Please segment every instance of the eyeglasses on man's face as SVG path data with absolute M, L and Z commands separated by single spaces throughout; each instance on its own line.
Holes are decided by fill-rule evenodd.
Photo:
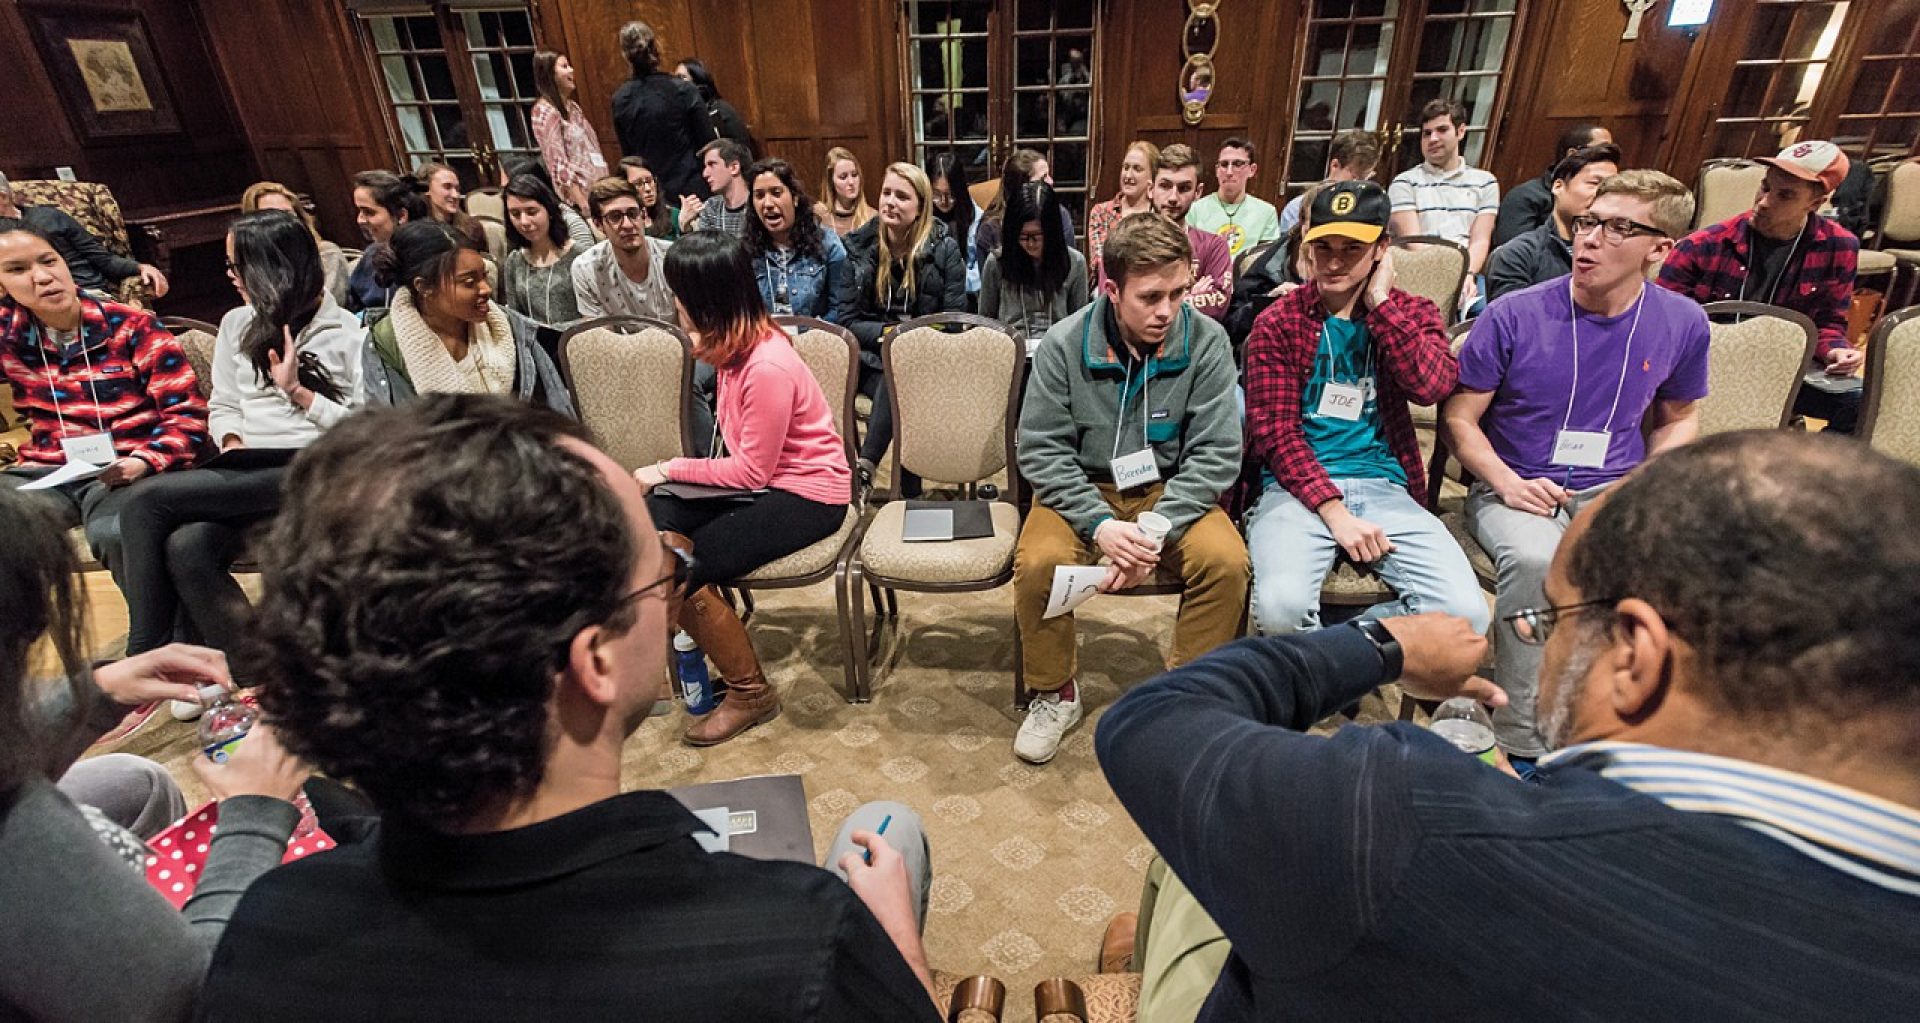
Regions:
M 1576 604 L 1538 608 L 1527 608 L 1502 618 L 1517 639 L 1529 646 L 1544 646 L 1562 617 L 1582 611 L 1603 607 L 1610 607 L 1618 602 L 1617 598 L 1587 601 Z
M 1658 228 L 1626 218 L 1616 218 L 1602 219 L 1583 214 L 1572 218 L 1570 225 L 1573 236 L 1578 238 L 1598 228 L 1602 231 L 1602 236 L 1607 243 L 1619 245 L 1631 237 L 1642 235 L 1666 238 L 1666 233 Z
M 625 599 L 629 602 L 634 601 L 663 586 L 670 586 L 669 596 L 684 591 L 689 581 L 694 560 L 690 553 L 662 539 L 658 541 L 663 552 L 663 559 L 668 567 L 666 573 L 659 578 L 630 592 Z
M 638 207 L 613 209 L 604 211 L 600 218 L 601 222 L 608 225 L 618 225 L 631 221 L 640 222 L 644 215 Z

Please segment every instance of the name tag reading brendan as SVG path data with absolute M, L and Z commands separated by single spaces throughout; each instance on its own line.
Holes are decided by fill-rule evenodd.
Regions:
M 1151 484 L 1161 480 L 1152 448 L 1146 448 L 1139 451 L 1113 458 L 1110 463 L 1112 476 L 1116 487 L 1123 490 Z

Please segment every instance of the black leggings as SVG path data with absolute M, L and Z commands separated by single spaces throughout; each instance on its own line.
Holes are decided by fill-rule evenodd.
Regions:
M 865 435 L 859 447 L 859 457 L 877 466 L 885 454 L 893 436 L 892 411 L 889 391 L 883 371 L 863 364 L 860 371 L 857 392 L 870 398 L 872 403 Z
M 242 470 L 207 468 L 158 474 L 133 489 L 121 511 L 121 529 L 125 566 L 123 588 L 129 606 L 128 654 L 142 653 L 170 642 L 182 613 L 199 643 L 230 651 L 251 610 L 243 591 L 228 571 L 243 549 L 246 528 L 270 517 L 280 506 L 284 468 Z
M 687 535 L 694 544 L 690 589 L 733 581 L 770 562 L 807 547 L 833 534 L 844 520 L 847 505 L 814 502 L 785 491 L 771 490 L 748 501 L 710 499 L 689 500 L 658 494 L 648 496 L 648 506 L 657 529 Z

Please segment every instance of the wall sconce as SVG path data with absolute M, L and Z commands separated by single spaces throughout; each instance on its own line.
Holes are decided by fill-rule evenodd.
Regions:
M 1219 0 L 1188 0 L 1189 13 L 1183 31 L 1183 50 L 1185 58 L 1178 81 L 1178 89 L 1183 119 L 1188 125 L 1199 125 L 1203 120 L 1215 86 L 1215 66 L 1212 58 L 1219 39 L 1217 19 Z

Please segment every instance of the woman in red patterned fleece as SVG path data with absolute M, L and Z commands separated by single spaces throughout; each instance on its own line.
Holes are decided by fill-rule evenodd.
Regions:
M 33 491 L 53 506 L 68 526 L 83 525 L 92 551 L 118 578 L 120 566 L 118 515 L 129 485 L 152 474 L 190 465 L 207 440 L 207 406 L 197 390 L 197 378 L 181 344 L 147 311 L 79 294 L 66 263 L 45 237 L 23 221 L 0 218 L 0 368 L 12 390 L 14 405 L 27 418 L 32 435 L 19 451 L 21 463 L 0 472 L 0 487 L 13 489 L 82 462 L 94 468 L 57 485 Z

